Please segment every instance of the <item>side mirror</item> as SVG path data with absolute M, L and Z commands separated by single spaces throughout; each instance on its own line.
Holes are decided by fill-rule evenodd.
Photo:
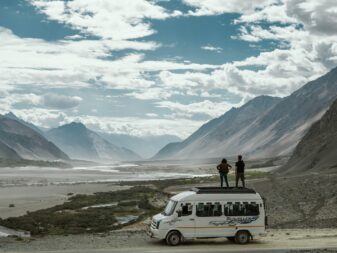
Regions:
M 182 216 L 182 210 L 177 210 L 176 212 L 179 218 L 180 217 Z

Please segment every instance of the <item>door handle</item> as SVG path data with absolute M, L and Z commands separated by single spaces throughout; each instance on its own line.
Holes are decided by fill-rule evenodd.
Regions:
M 192 221 L 196 220 L 193 218 L 188 219 L 191 221 Z

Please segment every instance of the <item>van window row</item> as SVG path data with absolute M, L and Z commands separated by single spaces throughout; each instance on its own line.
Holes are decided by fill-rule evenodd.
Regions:
M 196 203 L 196 216 L 201 217 L 213 217 L 225 215 L 226 216 L 255 216 L 260 214 L 259 209 L 259 205 L 255 202 L 249 202 L 251 203 L 245 202 L 229 202 L 223 205 L 218 202 L 213 203 L 209 202 L 204 203 Z M 182 216 L 188 216 L 192 214 L 193 206 L 191 203 L 182 204 Z

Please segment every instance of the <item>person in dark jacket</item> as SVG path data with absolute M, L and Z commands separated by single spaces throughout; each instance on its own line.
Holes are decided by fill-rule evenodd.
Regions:
M 239 178 L 240 180 L 241 178 L 243 188 L 245 188 L 245 179 L 244 175 L 245 169 L 245 164 L 243 160 L 242 161 L 242 157 L 240 154 L 238 157 L 238 160 L 235 165 L 236 167 L 236 187 L 238 187 Z
M 223 187 L 223 180 L 225 180 L 226 186 L 229 187 L 228 181 L 228 177 L 227 176 L 229 172 L 229 169 L 233 167 L 229 164 L 228 164 L 226 159 L 222 159 L 222 162 L 218 165 L 217 166 L 217 170 L 219 171 L 220 177 L 221 187 Z

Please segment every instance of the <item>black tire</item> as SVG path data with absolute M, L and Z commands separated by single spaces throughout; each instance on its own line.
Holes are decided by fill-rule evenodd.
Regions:
M 227 237 L 228 240 L 232 242 L 235 242 L 235 237 Z
M 180 244 L 181 242 L 181 234 L 177 231 L 171 231 L 171 233 L 170 231 L 166 237 L 166 243 L 171 246 L 176 246 Z
M 235 236 L 235 242 L 239 244 L 245 244 L 249 243 L 250 239 L 250 237 L 251 237 L 249 232 L 247 231 L 238 231 Z

